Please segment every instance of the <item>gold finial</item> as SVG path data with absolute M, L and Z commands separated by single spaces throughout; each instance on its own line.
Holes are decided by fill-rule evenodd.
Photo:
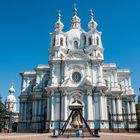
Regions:
M 74 3 L 74 15 L 77 15 L 77 12 L 76 3 Z
M 92 21 L 93 19 L 93 15 L 94 17 L 93 11 L 94 10 L 90 9 L 90 17 Z
M 61 12 L 62 11 L 58 10 L 58 20 L 61 20 Z
M 62 22 L 61 21 L 61 11 L 59 10 L 58 9 L 57 14 L 58 19 L 57 22 L 55 24 L 54 29 L 55 27 L 55 31 L 57 31 L 62 30 L 64 26 Z

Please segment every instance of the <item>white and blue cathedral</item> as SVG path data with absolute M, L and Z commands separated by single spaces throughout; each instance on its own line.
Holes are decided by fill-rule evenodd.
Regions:
M 89 125 L 91 129 L 99 128 L 102 131 L 107 131 L 111 129 L 116 129 L 118 128 L 124 130 L 128 128 L 134 129 L 136 125 L 135 94 L 133 89 L 131 86 L 131 73 L 129 69 L 118 69 L 115 63 L 104 64 L 104 50 L 101 38 L 102 33 L 97 30 L 97 23 L 95 22 L 92 10 L 90 12 L 90 20 L 88 24 L 88 32 L 84 31 L 81 27 L 81 21 L 77 14 L 77 10 L 74 6 L 74 14 L 71 20 L 71 27 L 67 32 L 63 32 L 64 25 L 61 21 L 61 15 L 58 11 L 58 20 L 54 26 L 55 29 L 53 33 L 51 33 L 51 41 L 49 51 L 49 60 L 48 65 L 39 64 L 34 70 L 21 72 L 22 81 L 21 92 L 19 97 L 20 101 L 20 111 L 18 127 L 18 132 L 49 132 L 58 127 L 58 122 L 62 126 L 67 119 L 70 113 L 69 105 L 73 104 L 75 97 L 78 101 L 83 106 L 82 113 L 85 119 Z M 72 127 L 68 125 L 67 129 Z

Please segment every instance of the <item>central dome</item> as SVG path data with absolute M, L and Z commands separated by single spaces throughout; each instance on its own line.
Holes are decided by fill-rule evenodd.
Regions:
M 84 48 L 85 37 L 84 32 L 83 30 L 79 29 L 72 29 L 70 30 L 66 33 L 67 37 L 67 41 L 68 49 L 79 49 L 82 48 L 80 49 Z
M 78 29 L 72 29 L 68 31 L 67 34 L 67 38 L 70 40 L 76 39 L 80 40 L 82 32 Z

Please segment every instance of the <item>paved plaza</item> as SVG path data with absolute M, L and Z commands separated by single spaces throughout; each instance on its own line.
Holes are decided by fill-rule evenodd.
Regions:
M 90 139 L 88 140 L 92 139 L 97 140 L 140 140 L 140 133 L 102 133 L 98 134 L 102 137 L 98 138 L 92 137 L 76 138 L 73 137 L 67 138 L 58 137 L 60 138 L 54 138 L 53 139 L 52 134 L 48 133 L 50 134 L 39 134 L 27 133 L 29 134 L 23 133 L 4 133 L 2 134 L 1 132 L 0 136 L 0 140 L 47 140 L 54 139 L 58 140 L 73 139 L 73 140 L 75 139 L 79 140 L 78 139 L 86 140 Z

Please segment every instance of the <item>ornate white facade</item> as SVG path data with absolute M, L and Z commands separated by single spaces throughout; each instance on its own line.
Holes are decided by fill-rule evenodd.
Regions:
M 77 15 L 77 10 L 75 6 L 74 10 L 74 14 L 71 20 L 71 27 L 69 31 L 63 32 L 64 25 L 61 21 L 61 15 L 62 14 L 58 13 L 58 20 L 55 24 L 55 31 L 51 35 L 51 44 L 49 50 L 49 65 L 39 65 L 32 71 L 25 71 L 19 74 L 22 76 L 22 84 L 20 97 L 20 116 L 19 120 L 18 131 L 44 131 L 51 130 L 58 127 L 59 122 L 61 126 L 66 121 L 70 112 L 68 107 L 73 101 L 76 96 L 80 103 L 84 105 L 82 112 L 84 117 L 92 129 L 97 128 L 104 130 L 114 129 L 118 127 L 122 129 L 129 127 L 130 128 L 135 128 L 136 124 L 135 119 L 136 119 L 135 110 L 135 94 L 131 86 L 131 72 L 127 69 L 117 69 L 116 64 L 104 64 L 104 49 L 102 44 L 101 37 L 102 33 L 97 30 L 97 24 L 94 20 L 92 9 L 90 12 L 90 20 L 88 24 L 88 32 L 84 31 L 81 27 L 81 23 L 80 19 Z M 128 117 L 131 122 L 128 122 L 126 127 L 125 121 Z

